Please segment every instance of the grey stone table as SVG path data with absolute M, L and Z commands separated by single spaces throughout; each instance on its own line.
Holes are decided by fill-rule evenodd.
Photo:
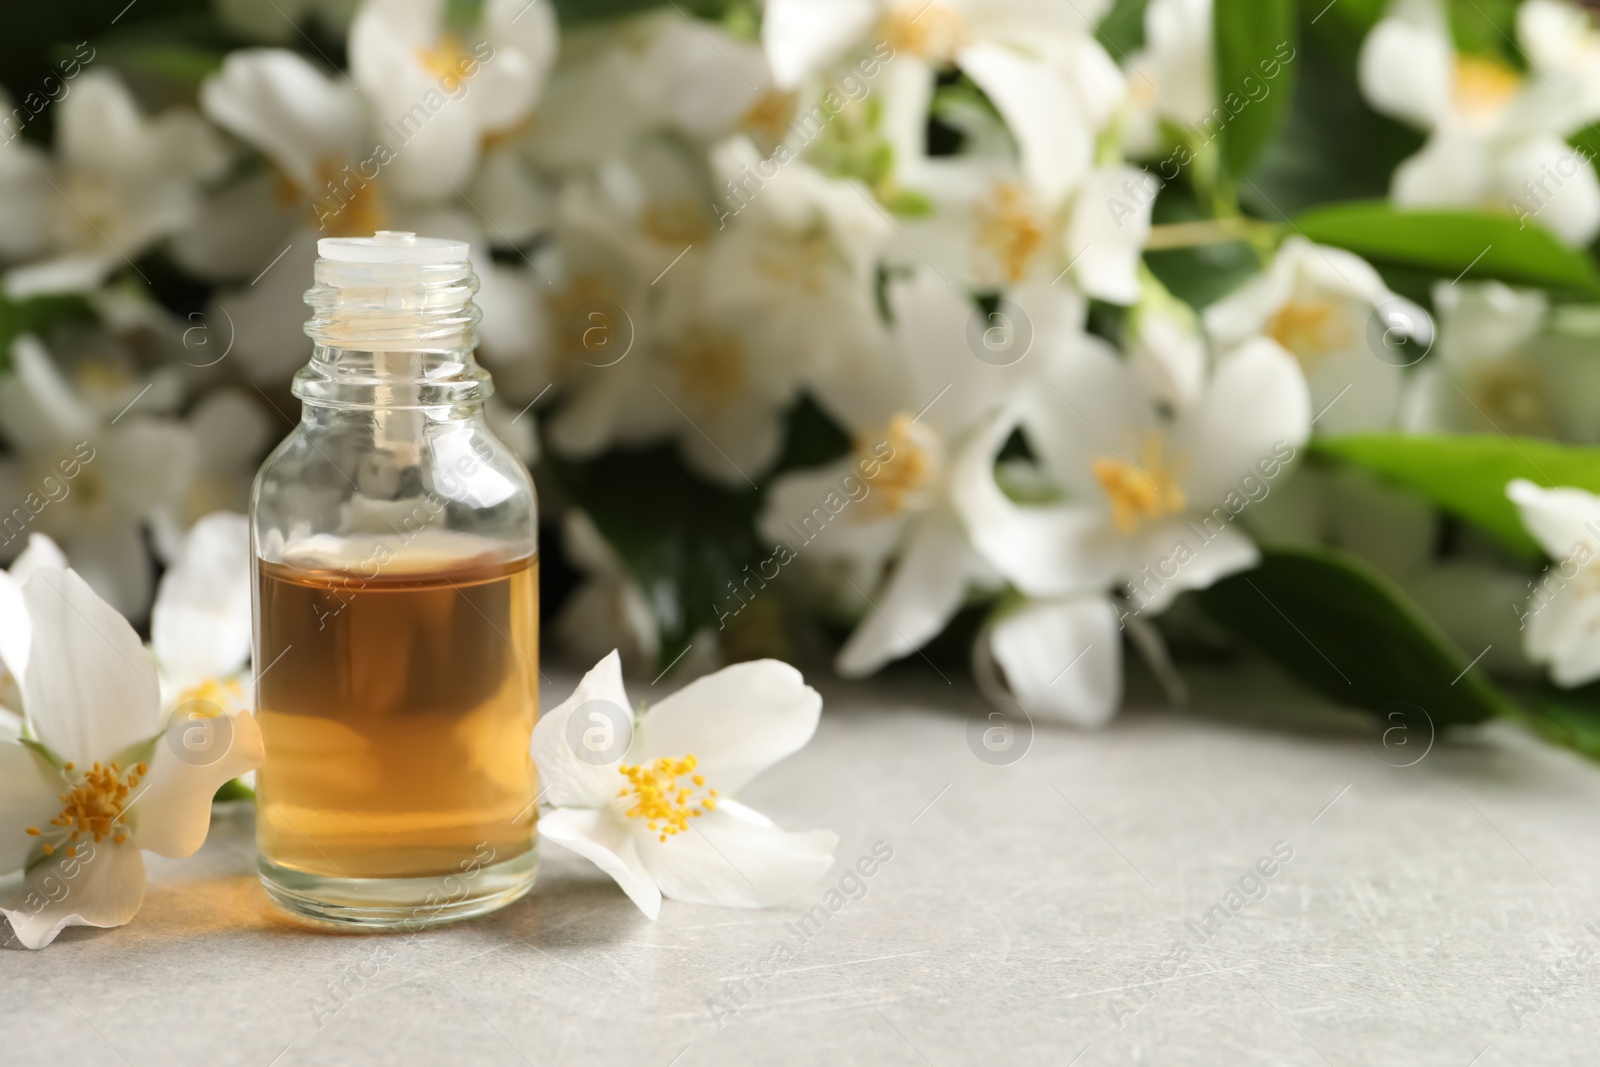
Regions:
M 647 1067 L 770 1063 L 1423 1065 L 1595 1064 L 1600 1058 L 1600 770 L 1502 724 L 1439 743 L 1412 767 L 1388 766 L 1353 717 L 1309 706 L 1281 689 L 1215 677 L 1184 713 L 1145 700 L 1100 734 L 1040 728 L 1024 758 L 1004 767 L 981 762 L 967 743 L 973 697 L 939 683 L 828 689 L 823 723 L 811 747 L 757 781 L 745 798 L 786 826 L 837 830 L 840 866 L 790 908 L 756 913 L 667 903 L 653 924 L 592 867 L 552 848 L 533 895 L 493 917 L 416 936 L 327 936 L 274 914 L 254 878 L 248 805 L 219 815 L 203 852 L 183 863 L 154 860 L 146 906 L 129 928 L 68 931 L 46 951 L 0 950 L 0 1064 L 244 1064 L 626 1064 Z M 843 868 L 881 843 L 893 853 L 851 896 L 828 897 Z M 770 961 L 779 940 L 793 951 L 781 966 Z M 818 902 L 827 921 L 796 924 Z

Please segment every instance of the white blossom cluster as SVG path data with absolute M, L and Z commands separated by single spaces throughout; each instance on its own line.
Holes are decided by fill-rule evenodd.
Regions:
M 155 575 L 201 515 L 244 507 L 250 478 L 269 444 L 290 429 L 284 384 L 309 355 L 303 303 L 318 238 L 400 230 L 470 240 L 481 285 L 481 353 L 500 387 L 490 418 L 523 455 L 579 463 L 635 446 L 674 444 L 690 476 L 760 498 L 756 532 L 770 554 L 719 589 L 703 649 L 774 592 L 851 626 L 836 667 L 858 677 L 922 650 L 964 607 L 983 606 L 973 665 L 983 686 L 1037 716 L 1098 725 L 1121 705 L 1124 637 L 1162 670 L 1180 596 L 1255 567 L 1271 544 L 1335 543 L 1369 558 L 1465 645 L 1493 644 L 1489 665 L 1561 662 L 1564 685 L 1600 677 L 1599 595 L 1566 596 L 1560 609 L 1528 613 L 1527 575 L 1486 548 L 1437 560 L 1438 515 L 1423 501 L 1305 459 L 1316 440 L 1366 432 L 1532 436 L 1575 445 L 1600 441 L 1600 359 L 1547 293 L 1466 277 L 1436 284 L 1424 363 L 1392 358 L 1394 314 L 1417 345 L 1422 312 L 1357 255 L 1249 220 L 1163 215 L 1174 182 L 1231 196 L 1249 191 L 1208 182 L 1221 132 L 1286 85 L 1302 54 L 1288 39 L 1261 55 L 1246 85 L 1218 84 L 1211 0 L 1149 0 L 1140 49 L 1124 55 L 1098 32 L 1113 0 L 764 0 L 701 18 L 676 5 L 560 28 L 550 0 L 365 0 L 352 6 L 225 0 L 218 17 L 258 44 L 229 51 L 184 104 L 154 105 L 92 47 L 73 59 L 59 95 L 6 102 L 12 116 L 53 108 L 53 141 L 12 134 L 0 150 L 0 258 L 8 307 L 77 300 L 88 310 L 16 337 L 0 387 L 0 499 L 5 542 L 20 550 L 22 528 L 51 535 L 93 588 L 132 619 L 148 613 Z M 1391 174 L 1393 204 L 1494 212 L 1581 249 L 1600 231 L 1600 186 L 1587 156 L 1566 139 L 1600 117 L 1600 38 L 1589 10 L 1572 0 L 1527 0 L 1517 22 L 1520 67 L 1457 50 L 1440 0 L 1397 0 L 1361 45 L 1357 82 L 1370 109 L 1412 127 L 1422 146 Z M 562 516 L 568 555 L 589 572 L 561 626 L 576 645 L 655 660 L 654 603 L 596 524 L 574 506 Z M 1256 257 L 1252 276 L 1204 308 L 1175 295 L 1152 267 L 1155 252 L 1205 243 L 1204 228 Z M 849 442 L 822 466 L 784 463 L 792 411 L 816 406 Z M 156 261 L 205 286 L 203 302 L 184 309 L 157 298 Z M 1525 508 L 1593 507 L 1586 494 L 1549 502 L 1530 484 L 1516 500 Z M 342 67 L 313 42 L 343 39 Z M 1575 531 L 1549 536 L 1567 557 Z

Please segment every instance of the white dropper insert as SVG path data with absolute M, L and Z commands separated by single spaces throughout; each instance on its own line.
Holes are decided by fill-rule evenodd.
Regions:
M 413 232 L 380 230 L 371 237 L 345 238 L 323 238 L 318 241 L 318 254 L 324 260 L 354 264 L 389 264 L 441 265 L 469 262 L 469 247 L 468 242 L 437 238 L 419 237 Z

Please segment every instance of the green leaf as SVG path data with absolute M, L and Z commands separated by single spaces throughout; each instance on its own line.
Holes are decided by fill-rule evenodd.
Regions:
M 1436 726 L 1476 722 L 1516 710 L 1453 643 L 1391 582 L 1356 556 L 1339 550 L 1310 548 L 1266 550 L 1259 568 L 1224 579 L 1199 595 L 1204 608 L 1215 619 L 1302 680 L 1337 701 L 1376 712 L 1397 700 L 1421 706 Z
M 1146 252 L 1145 264 L 1168 291 L 1194 308 L 1201 309 L 1230 292 L 1261 269 L 1261 261 L 1248 243 L 1239 241 Z M 1190 188 L 1176 181 L 1161 193 L 1154 206 L 1153 221 L 1158 224 L 1198 221 L 1208 217 L 1195 201 Z
M 1521 0 L 1450 0 L 1447 11 L 1453 38 L 1459 52 L 1497 58 L 1515 68 L 1527 68 L 1526 58 L 1513 42 L 1517 36 L 1516 17 Z
M 11 345 L 17 336 L 24 333 L 44 334 L 57 323 L 68 321 L 92 321 L 95 313 L 85 298 L 77 294 L 33 297 L 22 301 L 14 301 L 0 293 L 0 371 L 10 366 Z
M 765 558 L 753 531 L 759 495 L 753 490 L 735 491 L 708 482 L 688 471 L 670 444 L 642 449 L 618 449 L 582 464 L 549 457 L 547 464 L 572 502 L 587 513 L 644 593 L 661 635 L 660 668 L 673 663 L 704 627 L 719 628 L 719 614 L 738 610 L 740 603 L 728 583 L 745 581 L 744 567 Z
M 218 788 L 213 797 L 213 803 L 219 803 L 238 800 L 253 800 L 256 795 L 255 790 L 239 779 L 231 779 Z
M 1567 446 L 1545 440 L 1487 435 L 1410 436 L 1385 432 L 1330 438 L 1313 443 L 1314 452 L 1370 470 L 1386 480 L 1419 493 L 1440 508 L 1485 530 L 1519 555 L 1535 560 L 1543 553 L 1522 524 L 1518 510 L 1505 494 L 1507 482 L 1520 477 L 1543 486 L 1570 486 L 1600 493 L 1600 448 Z
M 1595 760 L 1600 760 L 1600 682 L 1575 689 L 1562 689 L 1546 681 L 1542 685 L 1534 702 L 1534 708 L 1528 719 L 1534 729 L 1549 741 L 1575 750 Z
M 1215 0 L 1213 19 L 1216 52 L 1215 84 L 1220 113 L 1231 116 L 1222 129 L 1224 161 L 1231 175 L 1244 177 L 1283 124 L 1293 93 L 1294 70 L 1292 62 L 1297 31 L 1295 0 Z M 1263 87 L 1269 90 L 1259 97 L 1255 96 Z M 1230 102 L 1243 104 L 1237 110 Z M 1275 69 L 1276 77 L 1267 76 Z
M 1382 201 L 1359 201 L 1318 208 L 1297 217 L 1294 228 L 1311 241 L 1344 248 L 1375 262 L 1426 269 L 1441 277 L 1455 279 L 1470 272 L 1472 280 L 1498 279 L 1509 283 L 1600 294 L 1600 273 L 1585 252 L 1567 247 L 1540 226 L 1522 224 L 1513 216 L 1454 210 L 1402 210 Z
M 1241 203 L 1255 216 L 1276 221 L 1322 204 L 1371 198 L 1387 198 L 1394 169 L 1423 145 L 1422 134 L 1372 110 L 1360 91 L 1357 74 L 1358 49 L 1371 24 L 1362 25 L 1354 0 L 1340 0 L 1330 8 L 1327 0 L 1311 0 L 1301 6 L 1303 32 L 1294 63 L 1295 81 L 1290 112 L 1281 135 L 1271 141 L 1250 178 L 1237 189 Z M 1353 143 L 1362 146 L 1359 152 L 1350 151 Z
M 1096 29 L 1096 35 L 1101 44 L 1119 61 L 1126 61 L 1128 54 L 1139 50 L 1145 44 L 1144 19 L 1149 0 L 1117 0 L 1102 19 Z

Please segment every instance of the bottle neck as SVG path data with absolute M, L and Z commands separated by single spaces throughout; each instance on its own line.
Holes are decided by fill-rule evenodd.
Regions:
M 315 284 L 304 296 L 313 313 L 304 330 L 315 342 L 312 361 L 295 376 L 293 393 L 308 405 L 350 408 L 452 408 L 481 405 L 493 393 L 488 374 L 474 361 L 475 327 L 482 313 L 472 300 L 480 285 L 469 263 L 357 262 L 320 258 L 315 269 Z
M 293 379 L 293 394 L 308 405 L 339 408 L 446 408 L 479 410 L 494 390 L 488 373 L 475 362 L 472 345 L 446 350 L 375 351 L 340 348 L 319 343 L 314 347 L 312 359 Z

